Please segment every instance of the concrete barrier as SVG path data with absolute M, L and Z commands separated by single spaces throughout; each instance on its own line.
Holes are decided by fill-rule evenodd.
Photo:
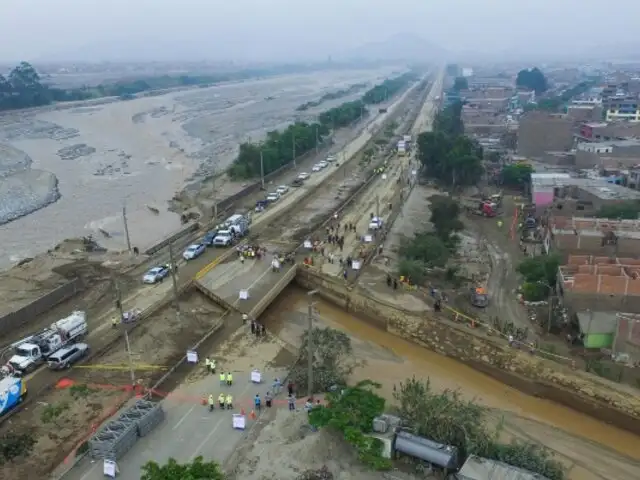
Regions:
M 227 311 L 235 311 L 243 314 L 239 309 L 221 297 L 217 295 L 212 291 L 196 280 L 194 283 L 195 287 L 212 301 L 223 308 Z
M 74 296 L 78 293 L 84 290 L 84 284 L 81 278 L 75 278 L 52 291 L 40 297 L 34 301 L 12 312 L 0 317 L 0 336 L 4 335 L 17 328 L 26 324 L 39 315 L 51 309 L 60 303 Z
M 308 268 L 299 268 L 295 279 L 296 283 L 307 289 L 315 289 L 320 297 L 346 310 L 391 333 L 435 352 L 455 359 L 528 394 L 551 400 L 636 434 L 640 434 L 640 396 L 635 395 L 632 389 L 582 371 L 575 371 L 558 363 L 510 347 L 498 338 L 481 335 L 474 329 L 450 321 L 444 316 L 439 316 L 426 311 L 422 314 L 397 307 L 374 297 L 356 287 L 350 290 L 345 283 L 334 277 L 325 276 Z
M 161 241 L 146 249 L 144 252 L 147 255 L 152 255 L 156 253 L 182 237 L 190 234 L 200 229 L 201 225 L 197 222 L 195 222 L 190 224 L 170 235 L 166 237 Z
M 249 318 L 258 318 L 267 308 L 282 292 L 292 281 L 295 278 L 297 270 L 297 266 L 293 265 L 283 275 L 270 290 L 266 293 L 249 313 Z

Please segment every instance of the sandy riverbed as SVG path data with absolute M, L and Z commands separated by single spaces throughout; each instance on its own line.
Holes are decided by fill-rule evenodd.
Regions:
M 286 76 L 172 93 L 164 95 L 102 105 L 22 113 L 10 113 L 0 116 L 0 203 L 2 207 L 0 224 L 13 219 L 0 227 L 0 268 L 6 268 L 22 258 L 42 252 L 66 238 L 91 234 L 97 235 L 101 244 L 114 249 L 124 248 L 125 242 L 121 212 L 123 205 L 127 206 L 132 243 L 143 248 L 179 227 L 179 218 L 167 209 L 167 201 L 189 181 L 221 171 L 234 159 L 239 142 L 260 138 L 269 130 L 280 128 L 296 118 L 295 107 L 302 103 L 317 99 L 325 93 L 364 81 L 373 84 L 392 73 L 392 68 L 374 70 L 339 71 Z M 311 119 L 321 111 L 353 98 L 342 98 L 303 112 L 297 118 Z M 102 238 L 99 229 L 109 232 L 110 238 Z

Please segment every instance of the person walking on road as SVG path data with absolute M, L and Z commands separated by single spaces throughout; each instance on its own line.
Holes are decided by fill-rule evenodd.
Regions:
M 225 385 L 226 381 L 226 377 L 224 373 L 225 372 L 221 372 L 219 377 L 220 381 L 220 385 L 223 386 Z
M 254 400 L 255 408 L 257 412 L 260 412 L 261 410 L 261 399 L 259 394 L 256 394 Z
M 222 411 L 225 407 L 225 395 L 222 393 L 221 392 L 218 398 L 219 407 Z
M 287 399 L 288 401 L 288 405 L 289 411 L 295 411 L 295 402 L 296 400 L 294 395 L 290 394 Z
M 275 395 L 279 394 L 282 384 L 279 378 L 277 376 L 274 380 L 273 384 L 273 388 L 274 394 Z
M 211 412 L 214 410 L 215 402 L 215 400 L 213 394 L 210 394 L 208 398 L 208 404 L 210 413 Z
M 233 409 L 233 399 L 232 395 L 228 394 L 225 399 L 226 407 L 228 410 Z
M 227 386 L 232 386 L 233 382 L 233 378 L 231 372 L 228 372 L 226 376 L 226 380 Z
M 265 395 L 265 403 L 267 408 L 271 408 L 272 406 L 272 398 L 273 398 L 270 392 L 267 392 Z

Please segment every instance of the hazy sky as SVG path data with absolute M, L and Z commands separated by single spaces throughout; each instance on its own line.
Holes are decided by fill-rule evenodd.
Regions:
M 618 0 L 608 3 L 597 0 L 325 0 L 318 1 L 288 0 L 0 0 L 4 4 L 0 18 L 0 60 L 39 60 L 54 59 L 105 60 L 128 59 L 198 59 L 273 60 L 336 57 L 354 47 L 400 33 L 412 33 L 452 51 L 470 50 L 485 53 L 504 51 L 541 52 L 580 51 L 593 45 L 632 42 L 637 38 L 640 3 L 636 0 Z M 613 24 L 609 15 L 617 11 Z

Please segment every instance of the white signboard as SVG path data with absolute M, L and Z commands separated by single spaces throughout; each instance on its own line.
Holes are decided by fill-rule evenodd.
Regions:
M 368 243 L 372 242 L 373 238 L 372 239 L 372 235 L 365 235 L 364 237 L 364 241 Z
M 107 459 L 103 459 L 103 475 L 112 478 L 116 478 L 117 469 L 116 462 L 112 460 Z
M 352 269 L 357 270 L 359 270 L 361 266 L 361 264 L 360 260 L 353 260 L 352 265 Z
M 411 171 L 411 175 L 415 176 L 416 174 L 417 176 L 417 169 L 416 171 L 415 169 Z
M 305 249 L 310 249 L 312 248 L 312 244 L 310 240 L 305 240 L 303 245 Z
M 256 370 L 253 370 L 251 373 L 251 381 L 254 383 L 261 383 L 261 375 L 260 371 Z
M 244 415 L 238 414 L 233 414 L 232 419 L 232 424 L 234 429 L 244 430 L 246 425 L 246 420 Z
M 187 362 L 190 363 L 194 364 L 198 363 L 198 355 L 196 351 L 194 350 L 188 350 L 186 355 L 187 357 Z
M 245 289 L 239 291 L 239 299 L 243 300 L 247 300 L 249 297 L 249 291 Z
M 382 177 L 383 180 L 386 180 L 387 178 L 387 174 L 383 174 Z

